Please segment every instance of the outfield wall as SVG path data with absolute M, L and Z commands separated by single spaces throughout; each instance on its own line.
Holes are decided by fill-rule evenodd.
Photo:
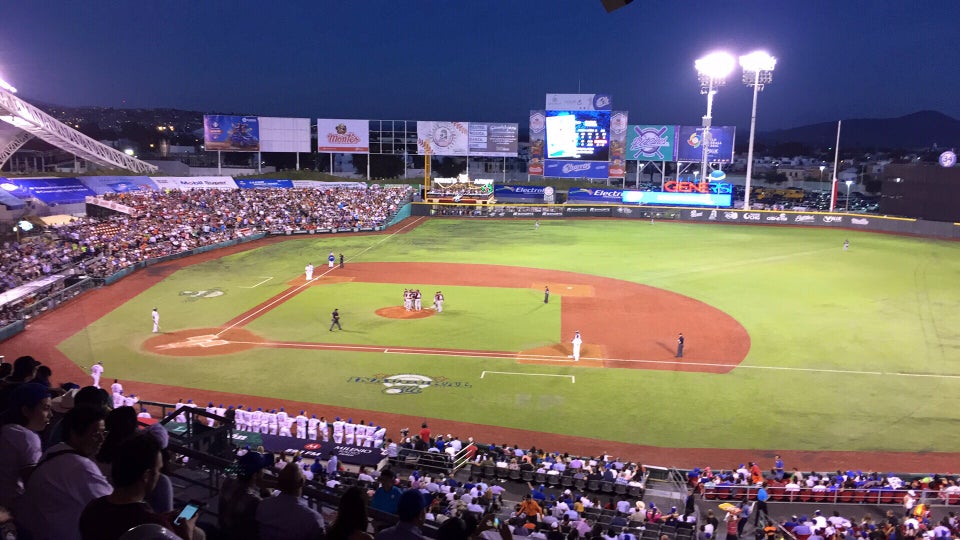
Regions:
M 682 208 L 617 205 L 506 205 L 500 204 L 481 207 L 447 204 L 412 203 L 412 216 L 499 218 L 533 218 L 537 219 L 582 218 L 650 219 L 713 223 L 738 223 L 750 225 L 825 227 L 947 239 L 960 241 L 960 224 L 861 214 L 757 210 L 747 211 L 730 209 Z

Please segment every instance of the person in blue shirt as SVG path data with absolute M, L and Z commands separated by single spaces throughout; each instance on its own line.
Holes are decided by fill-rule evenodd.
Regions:
M 397 514 L 397 507 L 402 490 L 396 486 L 396 477 L 394 472 L 390 469 L 385 469 L 380 473 L 379 480 L 380 484 L 374 493 L 370 501 L 370 507 L 385 512 L 392 514 Z
M 774 470 L 777 481 L 782 481 L 784 477 L 785 473 L 783 461 L 779 455 L 775 455 Z
M 762 516 L 766 523 L 768 517 L 767 500 L 769 499 L 769 495 L 766 489 L 766 484 L 764 481 L 757 493 L 757 499 L 755 511 L 754 526 L 759 527 L 759 521 Z

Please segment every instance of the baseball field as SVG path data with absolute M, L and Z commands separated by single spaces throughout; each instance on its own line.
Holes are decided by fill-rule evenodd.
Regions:
M 268 241 L 149 268 L 39 319 L 17 340 L 43 339 L 77 371 L 102 359 L 106 377 L 154 392 L 146 399 L 217 399 L 259 406 L 305 407 L 315 414 L 342 414 L 399 427 L 417 427 L 424 419 L 442 431 L 557 449 L 635 452 L 634 459 L 688 466 L 781 453 L 804 465 L 850 462 L 923 470 L 950 463 L 959 444 L 957 396 L 960 390 L 960 243 L 827 229 L 596 220 L 525 221 L 415 218 L 380 234 L 307 236 Z M 400 308 L 405 287 L 422 291 L 424 311 L 411 314 Z M 584 342 L 579 362 L 572 359 L 570 340 L 578 329 Z M 325 258 L 329 252 L 345 255 L 346 267 L 329 269 Z M 162 333 L 151 333 L 150 311 L 158 307 Z M 314 281 L 306 282 L 302 268 L 310 261 L 317 266 Z M 332 309 L 341 313 L 342 330 L 329 330 Z M 442 314 L 431 309 L 436 290 L 445 296 Z M 679 332 L 685 336 L 684 358 L 674 358 Z M 41 331 L 51 324 L 61 325 L 60 334 Z M 544 303 L 543 287 L 551 289 L 550 303 Z

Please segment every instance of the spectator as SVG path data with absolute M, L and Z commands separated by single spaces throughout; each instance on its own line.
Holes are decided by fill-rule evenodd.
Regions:
M 96 457 L 97 463 L 105 477 L 109 478 L 112 465 L 119 447 L 124 441 L 136 434 L 138 425 L 137 414 L 134 408 L 122 406 L 109 412 L 106 417 L 105 424 L 107 435 Z
M 11 374 L 0 383 L 0 411 L 5 411 L 8 407 L 8 400 L 11 394 L 16 387 L 32 380 L 36 376 L 37 368 L 42 364 L 31 356 L 20 356 L 14 362 Z
M 398 523 L 379 532 L 376 536 L 376 540 L 422 540 L 426 538 L 421 531 L 421 527 L 425 519 L 425 511 L 432 502 L 432 498 L 428 498 L 417 489 L 408 489 L 402 493 L 398 502 L 397 514 L 399 519 Z
M 272 456 L 250 451 L 239 458 L 236 478 L 225 480 L 220 492 L 219 505 L 219 524 L 224 537 L 239 540 L 255 540 L 259 538 L 256 513 L 263 496 L 270 493 L 259 487 L 263 477 L 263 470 L 273 464 Z
M 80 540 L 79 521 L 81 513 L 89 502 L 111 493 L 112 488 L 92 459 L 98 451 L 105 436 L 104 413 L 102 409 L 87 407 L 75 407 L 64 416 L 61 426 L 65 441 L 48 449 L 28 480 L 20 511 L 20 516 L 25 528 L 37 539 L 52 538 L 67 540 Z
M 380 473 L 379 480 L 379 485 L 375 491 L 370 502 L 370 507 L 383 512 L 391 514 L 397 514 L 397 507 L 402 491 L 395 485 L 396 481 L 395 474 L 392 469 L 387 468 Z
M 10 395 L 8 408 L 3 414 L 0 432 L 0 506 L 13 509 L 15 500 L 23 494 L 25 480 L 41 458 L 41 442 L 38 433 L 46 427 L 52 417 L 50 396 L 47 387 L 36 383 L 25 383 L 17 386 Z
M 341 497 L 336 517 L 327 534 L 327 540 L 373 540 L 373 536 L 367 532 L 369 524 L 367 516 L 367 497 L 365 492 L 358 487 L 352 485 Z
M 178 524 L 171 523 L 172 514 L 166 516 L 155 513 L 145 501 L 145 496 L 155 488 L 162 467 L 161 446 L 154 437 L 146 434 L 137 434 L 120 444 L 112 469 L 113 493 L 99 498 L 89 503 L 80 516 L 79 529 L 83 540 L 117 540 L 133 527 L 145 524 L 157 524 L 176 533 L 183 539 L 189 540 L 194 539 L 195 525 L 199 515 Z
M 171 455 L 167 447 L 169 440 L 169 435 L 165 427 L 162 424 L 156 423 L 147 427 L 144 432 L 155 438 L 160 445 L 163 462 L 163 467 L 154 490 L 148 494 L 145 500 L 155 512 L 161 514 L 173 511 L 173 485 L 171 480 L 167 473 L 170 472 L 170 467 Z
M 261 540 L 316 540 L 322 538 L 325 524 L 322 515 L 308 507 L 302 496 L 305 478 L 299 466 L 289 466 L 282 469 L 278 476 L 279 495 L 261 501 L 256 512 L 256 519 L 259 525 L 260 536 Z

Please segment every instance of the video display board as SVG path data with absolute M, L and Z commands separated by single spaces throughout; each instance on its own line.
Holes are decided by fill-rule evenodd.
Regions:
M 469 122 L 468 127 L 468 151 L 470 156 L 491 157 L 516 157 L 518 152 L 518 124 L 511 123 Z
M 317 150 L 321 152 L 356 153 L 368 153 L 370 149 L 369 120 L 333 119 L 317 119 L 318 146 Z
M 709 130 L 710 141 L 708 148 L 707 161 L 711 163 L 728 163 L 732 162 L 734 151 L 735 136 L 736 130 L 735 126 L 713 126 Z M 677 162 L 700 162 L 702 158 L 702 151 L 703 128 L 695 126 L 678 126 L 677 133 Z
M 546 113 L 546 159 L 595 161 L 609 161 L 609 149 L 611 112 L 596 110 L 589 111 L 549 110 Z
M 255 152 L 260 151 L 260 141 L 259 118 L 254 116 L 204 115 L 204 148 L 208 151 L 234 151 Z

